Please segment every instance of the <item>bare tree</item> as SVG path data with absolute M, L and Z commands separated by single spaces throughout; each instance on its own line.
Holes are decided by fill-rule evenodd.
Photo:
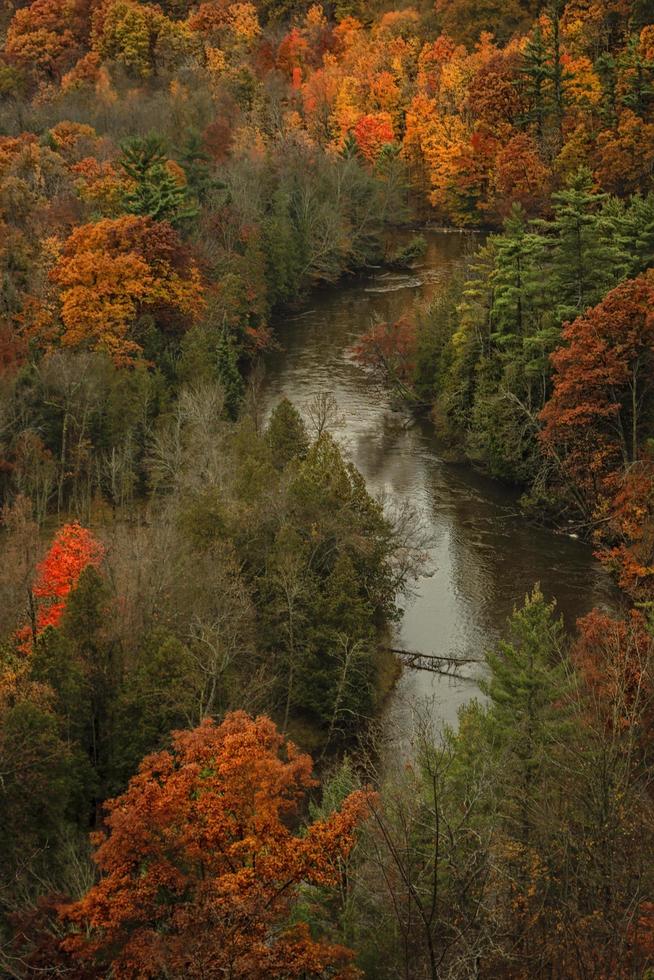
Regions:
M 332 432 L 342 426 L 344 416 L 340 413 L 336 399 L 332 392 L 319 392 L 306 406 L 306 414 L 310 433 L 317 440 L 326 432 Z

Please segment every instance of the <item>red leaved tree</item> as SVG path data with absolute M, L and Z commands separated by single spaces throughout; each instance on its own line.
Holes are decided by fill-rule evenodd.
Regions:
M 358 147 L 365 158 L 371 163 L 375 163 L 384 147 L 395 142 L 394 130 L 391 116 L 386 111 L 362 116 L 355 126 L 354 134 Z
M 32 603 L 32 623 L 18 631 L 17 636 L 23 650 L 29 651 L 34 640 L 48 627 L 57 627 L 61 620 L 69 594 L 76 586 L 83 571 L 90 566 L 99 566 L 104 556 L 104 548 L 94 537 L 90 531 L 76 523 L 63 525 L 58 532 L 46 556 L 37 567 L 36 578 L 31 591 Z
M 95 859 L 103 877 L 81 900 L 60 909 L 61 919 L 79 929 L 62 940 L 62 949 L 81 976 L 105 976 L 108 969 L 117 980 L 156 977 L 247 980 L 305 977 L 357 977 L 348 949 L 313 939 L 306 927 L 289 921 L 292 902 L 301 883 L 329 886 L 340 882 L 340 861 L 353 847 L 355 830 L 367 807 L 366 793 L 356 793 L 347 798 L 339 812 L 310 825 L 301 836 L 290 829 L 301 799 L 313 783 L 311 759 L 280 735 L 273 722 L 264 717 L 253 720 L 243 712 L 235 712 L 218 725 L 208 720 L 194 730 L 174 733 L 172 750 L 146 757 L 124 795 L 107 803 L 107 835 L 100 835 Z
M 542 412 L 544 427 L 542 438 L 546 450 L 556 461 L 575 494 L 578 505 L 588 519 L 604 517 L 622 488 L 626 474 L 643 457 L 643 445 L 654 410 L 654 275 L 648 273 L 616 288 L 596 307 L 566 326 L 562 335 L 566 345 L 552 355 L 554 385 L 552 397 Z
M 385 382 L 399 387 L 406 394 L 410 394 L 409 386 L 413 376 L 416 347 L 416 332 L 415 325 L 408 317 L 404 316 L 394 322 L 386 322 L 375 324 L 360 340 L 353 350 L 354 357 L 360 363 L 374 372 Z
M 616 576 L 620 587 L 637 601 L 650 602 L 654 599 L 654 463 L 650 458 L 634 466 L 626 474 L 621 488 L 614 500 L 607 522 L 599 528 L 596 538 L 601 545 L 597 556 Z

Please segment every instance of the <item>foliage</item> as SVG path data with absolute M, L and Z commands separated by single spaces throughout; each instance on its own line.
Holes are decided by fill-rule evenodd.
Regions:
M 64 950 L 95 971 L 109 964 L 118 977 L 159 976 L 162 970 L 177 975 L 211 977 L 229 971 L 234 977 L 323 975 L 328 968 L 337 969 L 339 977 L 353 976 L 347 949 L 313 940 L 308 931 L 287 921 L 295 889 L 303 881 L 335 886 L 339 878 L 337 858 L 352 849 L 354 831 L 366 808 L 365 793 L 350 794 L 338 812 L 310 825 L 301 837 L 288 827 L 305 792 L 311 787 L 311 760 L 282 738 L 267 718 L 252 719 L 242 712 L 229 715 L 218 727 L 209 721 L 193 731 L 175 733 L 172 751 L 147 757 L 123 796 L 107 803 L 107 835 L 98 841 L 95 859 L 104 876 L 81 901 L 62 908 L 61 918 L 82 928 L 62 941 Z
M 125 197 L 125 210 L 131 214 L 148 216 L 158 221 L 167 221 L 174 226 L 195 216 L 198 212 L 191 207 L 187 199 L 184 174 L 175 173 L 164 153 L 161 140 L 154 136 L 143 139 L 135 139 L 124 144 L 120 165 L 124 172 L 133 182 L 134 188 Z
M 171 314 L 192 319 L 202 307 L 200 273 L 184 251 L 177 235 L 167 223 L 153 221 L 150 217 L 126 216 L 118 219 L 107 219 L 77 228 L 64 244 L 61 257 L 50 273 L 59 290 L 63 326 L 62 345 L 72 347 L 88 347 L 106 352 L 119 361 L 130 361 L 142 348 L 134 337 L 136 322 L 143 313 L 153 311 L 163 325 Z

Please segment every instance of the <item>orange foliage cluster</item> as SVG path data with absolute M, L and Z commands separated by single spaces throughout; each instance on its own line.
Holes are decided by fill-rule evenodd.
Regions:
M 65 346 L 88 346 L 92 349 L 106 351 L 119 363 L 129 363 L 142 349 L 129 333 L 138 315 L 149 308 L 192 319 L 202 310 L 203 299 L 199 270 L 189 259 L 176 232 L 169 224 L 135 216 L 124 216 L 117 219 L 106 219 L 76 228 L 64 245 L 62 256 L 51 272 L 51 278 L 58 285 L 61 304 L 61 319 L 65 328 L 60 341 Z
M 573 660 L 600 705 L 608 726 L 619 728 L 631 727 L 635 717 L 642 720 L 644 745 L 649 742 L 652 730 L 654 701 L 654 639 L 642 614 L 633 610 L 627 619 L 616 619 L 596 609 L 578 622 L 579 637 L 573 651 Z M 643 709 L 647 714 L 643 719 Z
M 544 447 L 562 471 L 588 520 L 600 522 L 599 542 L 603 545 L 600 557 L 617 569 L 622 585 L 640 598 L 649 597 L 654 579 L 654 539 L 652 493 L 654 478 L 651 463 L 641 456 L 649 419 L 645 409 L 654 374 L 654 276 L 651 272 L 617 287 L 596 307 L 563 329 L 564 346 L 553 355 L 554 393 L 542 413 Z
M 80 930 L 62 941 L 63 950 L 93 973 L 111 963 L 112 975 L 123 980 L 171 975 L 208 980 L 226 976 L 254 980 L 283 975 L 290 978 L 324 973 L 343 979 L 360 975 L 350 965 L 351 955 L 345 948 L 314 940 L 305 926 L 290 924 L 287 914 L 299 884 L 336 885 L 341 877 L 339 862 L 353 847 L 355 830 L 366 811 L 368 795 L 355 792 L 330 818 L 312 823 L 301 837 L 289 829 L 305 792 L 314 785 L 311 759 L 286 742 L 268 718 L 251 719 L 241 711 L 228 716 L 219 726 L 208 720 L 195 730 L 174 733 L 172 750 L 147 757 L 123 795 L 107 804 L 107 833 L 98 835 L 95 859 L 103 876 L 82 900 L 62 908 L 60 916 Z

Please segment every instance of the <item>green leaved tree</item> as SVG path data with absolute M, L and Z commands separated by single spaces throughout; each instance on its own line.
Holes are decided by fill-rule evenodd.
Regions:
M 150 135 L 144 138 L 136 138 L 126 141 L 122 145 L 121 167 L 125 173 L 134 183 L 133 189 L 125 195 L 125 209 L 129 213 L 141 216 L 148 216 L 158 221 L 167 221 L 175 227 L 197 215 L 197 210 L 189 196 L 188 188 L 171 170 L 162 139 L 154 135 Z

